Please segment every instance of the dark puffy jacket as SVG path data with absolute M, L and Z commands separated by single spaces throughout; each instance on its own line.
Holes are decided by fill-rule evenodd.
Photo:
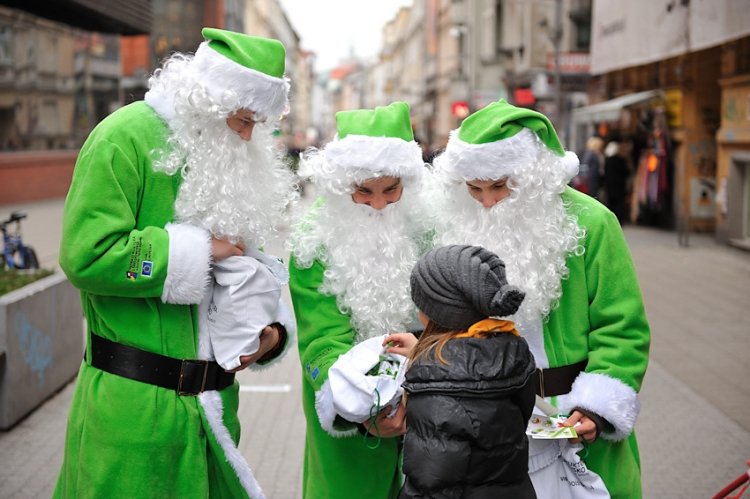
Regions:
M 406 409 L 407 432 L 405 436 L 403 469 L 406 479 L 399 498 L 450 498 L 493 499 L 504 498 L 523 499 L 536 497 L 528 472 L 528 447 L 525 430 L 534 406 L 535 392 L 531 379 L 535 366 L 526 341 L 511 334 L 501 333 L 486 338 L 459 338 L 448 341 L 442 351 L 448 365 L 440 363 L 431 352 L 419 359 L 407 372 L 404 387 L 408 394 Z

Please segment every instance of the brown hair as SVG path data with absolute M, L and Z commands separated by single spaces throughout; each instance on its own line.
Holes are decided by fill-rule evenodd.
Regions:
M 452 330 L 439 325 L 431 320 L 429 320 L 417 343 L 412 350 L 409 356 L 411 366 L 420 358 L 427 354 L 434 349 L 435 351 L 435 358 L 444 364 L 448 363 L 442 355 L 442 349 L 449 340 L 464 332 Z

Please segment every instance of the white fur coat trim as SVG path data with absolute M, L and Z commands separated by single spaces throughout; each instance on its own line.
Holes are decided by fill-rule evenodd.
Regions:
M 378 176 L 392 176 L 402 178 L 411 178 L 419 176 L 424 168 L 421 149 L 415 141 L 408 142 L 396 137 L 375 137 L 359 135 L 348 135 L 344 138 L 330 142 L 324 149 L 326 161 L 336 170 L 330 173 L 339 176 L 351 169 L 370 172 Z
M 335 429 L 333 425 L 337 415 L 333 403 L 333 395 L 329 380 L 326 380 L 320 390 L 315 393 L 315 406 L 321 426 L 329 435 L 339 438 L 352 436 L 358 433 L 356 427 L 352 427 L 352 429 L 343 431 Z
M 224 99 L 227 92 L 236 94 L 240 108 L 251 110 L 273 120 L 277 120 L 289 110 L 288 94 L 291 85 L 286 77 L 277 78 L 241 65 L 220 54 L 208 46 L 208 42 L 203 42 L 196 51 L 193 65 L 196 81 L 202 84 L 216 102 L 220 104 L 225 104 Z
M 199 395 L 199 399 L 202 406 L 212 432 L 218 442 L 221 446 L 227 460 L 239 478 L 240 482 L 250 498 L 255 499 L 265 499 L 265 496 L 251 469 L 235 444 L 223 422 L 223 401 L 217 391 L 207 391 Z
M 602 417 L 614 426 L 615 431 L 611 433 L 602 432 L 601 437 L 610 440 L 617 441 L 628 437 L 633 430 L 640 408 L 640 403 L 635 390 L 621 381 L 605 374 L 582 372 L 576 379 L 569 394 L 558 397 L 558 407 L 562 413 L 569 413 L 577 407 L 590 411 Z
M 164 284 L 161 298 L 163 302 L 173 304 L 199 304 L 203 298 L 210 281 L 211 243 L 208 231 L 188 224 L 168 224 L 165 228 L 169 235 L 169 256 L 167 274 Z
M 455 180 L 495 180 L 510 176 L 515 172 L 522 170 L 539 161 L 541 148 L 546 147 L 531 129 L 526 128 L 513 136 L 506 139 L 484 144 L 472 144 L 465 142 L 458 137 L 458 130 L 452 131 L 445 152 L 435 159 L 435 166 L 441 170 L 449 177 Z M 562 169 L 563 167 L 569 180 L 578 173 L 579 161 L 575 153 L 567 152 L 564 157 L 554 156 L 559 159 Z

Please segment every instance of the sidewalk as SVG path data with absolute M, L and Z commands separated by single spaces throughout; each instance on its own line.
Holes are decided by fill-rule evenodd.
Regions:
M 750 369 L 747 356 L 750 351 L 750 253 L 715 244 L 709 235 L 691 235 L 689 248 L 679 248 L 676 233 L 628 226 L 625 231 L 637 267 L 653 333 L 651 361 L 641 395 L 643 408 L 636 427 L 641 454 L 645 498 L 708 498 L 741 473 L 750 454 Z M 242 385 L 240 416 L 244 433 L 240 446 L 269 499 L 296 499 L 300 497 L 305 423 L 300 404 L 300 367 L 295 349 L 278 366 L 261 372 L 244 372 L 238 377 Z M 53 490 L 62 455 L 66 415 L 73 389 L 72 383 L 9 432 L 0 432 L 0 498 L 48 498 Z M 56 260 L 62 200 L 22 206 L 30 215 L 24 222 L 24 238 L 36 248 L 44 266 L 51 266 Z M 15 207 L 0 207 L 0 216 Z

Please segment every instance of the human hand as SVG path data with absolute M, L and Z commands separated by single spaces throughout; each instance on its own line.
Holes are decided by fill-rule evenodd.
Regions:
M 386 347 L 386 352 L 398 354 L 408 357 L 418 340 L 414 334 L 410 333 L 392 333 L 384 338 L 383 347 L 390 343 L 391 345 Z
M 213 261 L 219 261 L 227 258 L 231 256 L 243 256 L 245 249 L 244 241 L 240 240 L 236 243 L 232 243 L 226 239 L 220 239 L 213 236 L 211 237 L 212 253 Z
M 563 422 L 563 426 L 575 426 L 575 430 L 579 437 L 580 438 L 570 439 L 574 443 L 584 442 L 587 443 L 593 443 L 596 439 L 598 435 L 598 429 L 594 421 L 578 410 L 574 410 L 572 414 Z
M 280 339 L 280 332 L 277 326 L 273 325 L 268 325 L 262 331 L 260 337 L 260 345 L 257 352 L 249 356 L 240 356 L 240 366 L 228 372 L 237 372 L 243 370 L 263 357 L 267 353 L 277 346 Z
M 390 418 L 388 415 L 392 409 L 391 407 L 386 407 L 379 412 L 373 424 L 369 421 L 364 423 L 369 433 L 374 436 L 379 436 L 385 438 L 394 437 L 402 435 L 406 432 L 405 404 L 399 403 L 396 411 Z

